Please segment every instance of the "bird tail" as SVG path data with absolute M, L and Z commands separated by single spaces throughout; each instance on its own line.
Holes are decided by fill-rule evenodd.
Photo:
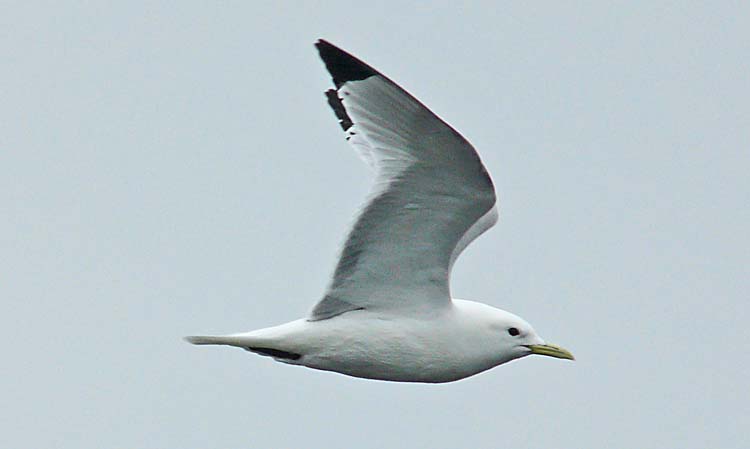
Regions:
M 224 344 L 222 337 L 214 336 L 187 336 L 183 339 L 191 344 L 198 345 L 207 345 Z
M 184 337 L 184 340 L 195 345 L 224 345 L 235 346 L 244 348 L 252 344 L 252 339 L 246 336 L 234 335 L 225 335 L 221 336 L 190 336 Z
M 302 354 L 281 349 L 276 347 L 272 342 L 268 341 L 244 334 L 244 335 L 206 336 L 190 336 L 183 338 L 188 342 L 195 345 L 228 345 L 242 348 L 246 350 L 260 355 L 272 357 L 279 361 L 293 364 L 302 357 Z

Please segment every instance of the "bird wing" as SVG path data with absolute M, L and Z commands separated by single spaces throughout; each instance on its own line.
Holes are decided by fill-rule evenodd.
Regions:
M 325 296 L 313 309 L 310 320 L 322 320 L 351 310 L 364 309 L 397 311 L 401 313 L 424 313 L 450 304 L 449 277 L 453 262 L 467 245 L 497 221 L 496 198 L 492 182 L 476 151 L 462 136 L 394 82 L 360 60 L 324 40 L 315 43 L 336 88 L 326 91 L 327 99 L 346 134 L 346 138 L 376 172 L 375 185 L 349 234 Z

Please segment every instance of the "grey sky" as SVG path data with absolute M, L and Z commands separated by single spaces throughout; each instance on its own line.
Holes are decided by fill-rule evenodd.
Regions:
M 0 281 L 3 369 L 0 446 L 75 448 L 380 448 L 385 447 L 674 448 L 745 448 L 750 421 L 749 356 L 750 202 L 750 8 L 744 2 L 498 3 L 457 6 L 455 1 L 410 8 L 394 1 L 354 7 L 352 2 L 279 6 L 271 3 L 80 4 L 8 2 L 0 16 L 3 69 L 0 75 Z M 500 223 L 471 246 L 456 264 L 451 288 L 456 297 L 483 301 L 523 316 L 547 339 L 574 351 L 575 364 L 533 356 L 456 383 L 435 386 L 377 382 L 286 366 L 238 350 L 195 348 L 180 340 L 186 334 L 251 330 L 305 316 L 323 290 L 347 226 L 369 187 L 370 172 L 349 147 L 322 95 L 330 80 L 312 45 L 320 36 L 354 53 L 409 90 L 475 144 L 494 180 L 500 199 Z

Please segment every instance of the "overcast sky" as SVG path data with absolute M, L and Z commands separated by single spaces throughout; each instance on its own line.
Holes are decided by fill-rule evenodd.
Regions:
M 747 448 L 750 423 L 750 304 L 750 9 L 745 2 L 542 2 L 430 3 L 418 8 L 381 0 L 362 7 L 351 1 L 285 6 L 272 2 L 120 2 L 120 7 L 98 2 L 5 2 L 0 19 L 0 323 L 3 332 L 0 446 L 51 448 L 589 448 Z M 576 363 L 532 356 L 453 384 L 421 385 L 370 381 L 285 365 L 232 348 L 193 347 L 180 340 L 185 334 L 242 332 L 303 317 L 321 296 L 349 223 L 368 190 L 372 175 L 349 147 L 322 93 L 331 83 L 312 45 L 321 36 L 357 55 L 409 90 L 474 144 L 494 180 L 500 200 L 500 222 L 463 253 L 451 281 L 454 297 L 483 301 L 525 317 L 544 338 L 572 350 Z

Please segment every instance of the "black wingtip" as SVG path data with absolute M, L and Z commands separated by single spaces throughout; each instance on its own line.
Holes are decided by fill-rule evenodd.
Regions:
M 333 110 L 343 130 L 346 131 L 353 126 L 353 122 L 347 113 L 345 108 L 340 97 L 335 89 L 330 89 L 325 92 L 329 105 Z
M 319 39 L 315 44 L 320 56 L 333 79 L 336 89 L 348 81 L 363 80 L 379 74 L 376 70 L 357 58 L 330 43 L 323 39 Z

